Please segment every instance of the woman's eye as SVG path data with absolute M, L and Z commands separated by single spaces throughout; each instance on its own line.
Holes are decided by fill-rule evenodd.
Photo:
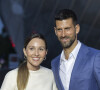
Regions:
M 35 48 L 30 48 L 30 50 L 33 50 Z
M 44 48 L 40 48 L 40 51 L 46 50 Z

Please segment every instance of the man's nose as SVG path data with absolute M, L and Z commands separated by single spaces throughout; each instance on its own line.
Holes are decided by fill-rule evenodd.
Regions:
M 62 33 L 62 37 L 65 37 L 65 30 L 63 28 Z

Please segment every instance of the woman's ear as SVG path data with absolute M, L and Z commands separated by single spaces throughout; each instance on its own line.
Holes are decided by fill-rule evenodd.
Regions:
M 46 51 L 46 56 L 48 52 L 48 48 Z
M 23 47 L 23 52 L 25 56 L 27 56 L 26 51 L 25 47 L 24 49 Z

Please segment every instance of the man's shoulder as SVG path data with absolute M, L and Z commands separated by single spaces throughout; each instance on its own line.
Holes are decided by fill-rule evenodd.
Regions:
M 52 61 L 58 60 L 60 58 L 61 54 L 59 54 L 59 55 L 52 59 Z
M 97 49 L 86 45 L 82 43 L 81 49 L 82 47 L 84 50 L 87 49 L 91 52 L 96 53 L 100 52 L 100 50 Z
M 59 55 L 52 59 L 51 63 L 52 65 L 58 62 L 59 60 L 60 62 L 60 58 L 61 54 L 59 54 Z

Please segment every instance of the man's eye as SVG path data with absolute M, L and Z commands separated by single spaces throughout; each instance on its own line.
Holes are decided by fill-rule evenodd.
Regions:
M 66 31 L 67 29 L 67 31 L 71 29 L 69 28 L 65 28 Z
M 57 31 L 61 31 L 63 29 L 57 29 Z

